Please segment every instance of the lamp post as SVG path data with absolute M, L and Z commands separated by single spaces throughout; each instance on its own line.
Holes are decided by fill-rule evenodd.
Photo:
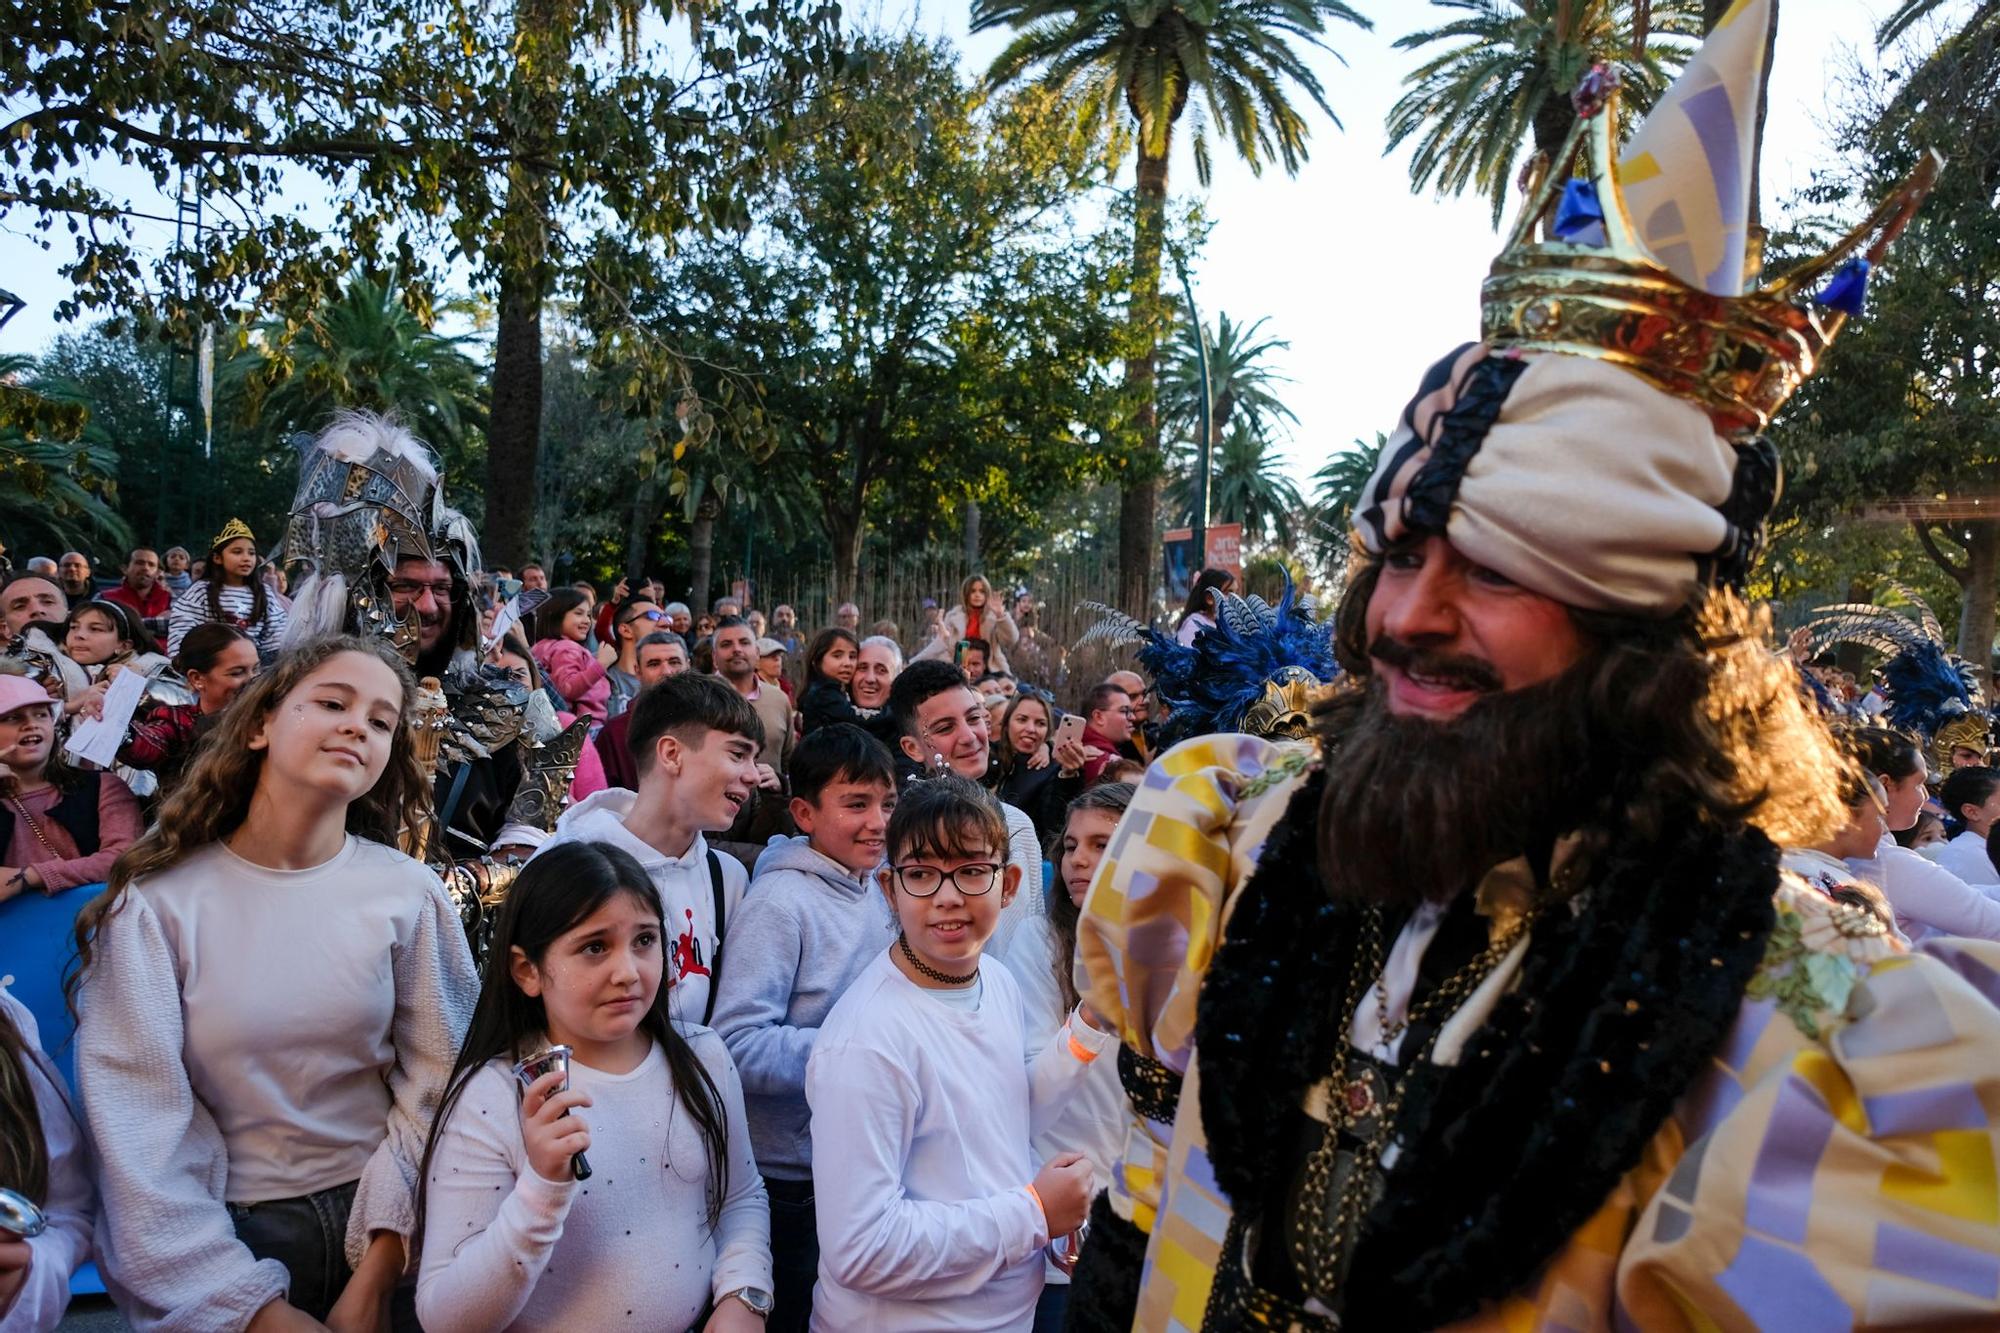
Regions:
M 1212 431 L 1212 389 L 1205 327 L 1199 317 L 1186 267 L 1178 249 L 1172 255 L 1195 330 L 1200 381 L 1197 480 L 1191 526 L 1196 578 L 1206 566 L 1206 539 L 1210 508 L 1211 449 Z

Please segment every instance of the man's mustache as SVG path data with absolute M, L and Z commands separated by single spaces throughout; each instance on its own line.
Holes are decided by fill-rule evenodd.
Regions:
M 1472 656 L 1418 648 L 1385 634 L 1376 637 L 1369 646 L 1368 655 L 1373 659 L 1397 668 L 1406 674 L 1436 680 L 1445 680 L 1483 693 L 1496 693 L 1502 690 L 1503 682 L 1497 670 L 1486 660 Z

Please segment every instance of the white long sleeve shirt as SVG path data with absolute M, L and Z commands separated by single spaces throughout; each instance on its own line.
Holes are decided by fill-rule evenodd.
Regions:
M 288 1198 L 358 1180 L 347 1238 L 348 1261 L 357 1263 L 372 1231 L 411 1234 L 417 1170 L 431 1119 L 469 1018 L 479 984 L 457 913 L 433 872 L 391 848 L 350 836 L 334 859 L 310 870 L 278 871 L 256 866 L 215 843 L 134 884 L 98 932 L 97 955 L 81 989 L 76 1073 L 98 1160 L 103 1206 L 97 1237 L 98 1254 L 128 1293 L 120 1308 L 136 1330 L 239 1327 L 289 1285 L 281 1263 L 256 1259 L 237 1237 L 225 1205 Z
M 1967 883 L 1948 870 L 1885 836 L 1872 860 L 1850 858 L 1846 864 L 1857 874 L 1880 887 L 1895 912 L 1898 925 L 1913 942 L 1934 936 L 1953 936 L 2000 941 L 2000 900 L 1988 894 L 2000 891 L 2000 885 L 1984 890 Z
M 2000 873 L 1991 862 L 1985 837 L 1968 829 L 1946 842 L 1926 848 L 1922 854 L 1966 883 L 1977 887 L 2000 886 Z
M 47 1229 L 27 1241 L 31 1258 L 24 1284 L 9 1303 L 0 1303 L 0 1333 L 45 1333 L 56 1328 L 69 1302 L 71 1274 L 91 1256 L 91 1238 L 96 1209 L 86 1142 L 59 1075 L 41 1049 L 37 1024 L 29 1010 L 0 988 L 0 1005 L 23 1040 L 27 1082 L 32 1088 L 48 1156 L 48 1188 L 40 1203 Z
M 593 1105 L 574 1112 L 591 1126 L 590 1180 L 549 1182 L 528 1161 L 521 1130 L 520 1095 L 509 1066 L 496 1060 L 472 1076 L 439 1140 L 431 1171 L 416 1311 L 428 1333 L 490 1333 L 501 1329 L 675 1330 L 692 1327 L 705 1304 L 742 1288 L 772 1289 L 768 1199 L 754 1160 L 736 1071 L 719 1036 L 698 1026 L 683 1032 L 720 1092 L 727 1121 L 728 1180 L 716 1231 L 708 1231 L 706 1153 L 699 1132 L 674 1091 L 667 1062 L 658 1046 L 631 1072 L 615 1076 L 572 1061 L 571 1086 L 589 1092 Z
M 1004 964 L 981 958 L 982 995 L 977 1010 L 948 1004 L 903 976 L 885 951 L 859 976 L 827 1018 L 807 1067 L 820 1259 L 811 1327 L 831 1333 L 946 1333 L 1029 1330 L 1043 1281 L 1042 1247 L 1049 1239 L 1042 1207 L 1028 1188 L 1039 1166 L 1030 1149 L 1031 1136 L 1058 1116 L 1112 1037 L 1074 1022 L 1030 1062 L 1025 1011 L 1018 985 Z

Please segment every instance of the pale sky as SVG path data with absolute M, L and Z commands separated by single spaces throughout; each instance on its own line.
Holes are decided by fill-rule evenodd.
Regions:
M 1375 17 L 1375 31 L 1336 30 L 1332 41 L 1348 65 L 1322 53 L 1312 57 L 1345 133 L 1315 114 L 1309 161 L 1295 180 L 1274 169 L 1258 179 L 1217 146 L 1213 185 L 1203 198 L 1214 227 L 1194 277 L 1196 299 L 1211 326 L 1219 309 L 1244 324 L 1269 316 L 1265 333 L 1291 342 L 1273 361 L 1294 382 L 1283 391 L 1300 422 L 1287 446 L 1287 465 L 1303 486 L 1328 455 L 1391 425 L 1423 368 L 1453 346 L 1477 335 L 1477 288 L 1499 243 L 1483 200 L 1413 197 L 1408 186 L 1406 151 L 1384 158 L 1384 119 L 1412 59 L 1390 48 L 1394 39 L 1436 20 L 1420 0 L 1357 0 L 1356 7 Z M 1763 176 L 1766 220 L 1779 220 L 1784 203 L 1825 156 L 1829 72 L 1843 48 L 1872 49 L 1874 28 L 1893 0 L 1785 0 L 1772 82 Z M 29 303 L 0 333 L 0 350 L 38 352 L 59 330 L 51 311 L 66 292 L 49 257 L 24 239 L 25 223 L 15 218 L 0 226 L 0 282 Z M 960 44 L 968 73 L 980 74 L 1005 41 L 999 34 L 969 38 L 964 0 L 879 0 L 849 6 L 849 14 L 874 26 L 946 36 Z M 1173 161 L 1170 184 L 1178 197 L 1198 191 L 1191 163 L 1183 152 Z M 314 214 L 324 210 L 323 198 L 303 201 Z M 1132 183 L 1129 161 L 1119 183 Z

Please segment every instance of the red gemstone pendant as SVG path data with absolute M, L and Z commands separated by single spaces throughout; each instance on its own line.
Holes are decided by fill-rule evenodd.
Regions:
M 1359 1117 L 1367 1114 L 1374 1108 L 1375 1100 L 1371 1085 L 1365 1078 L 1357 1078 L 1347 1083 L 1344 1093 L 1347 1108 L 1351 1117 Z

